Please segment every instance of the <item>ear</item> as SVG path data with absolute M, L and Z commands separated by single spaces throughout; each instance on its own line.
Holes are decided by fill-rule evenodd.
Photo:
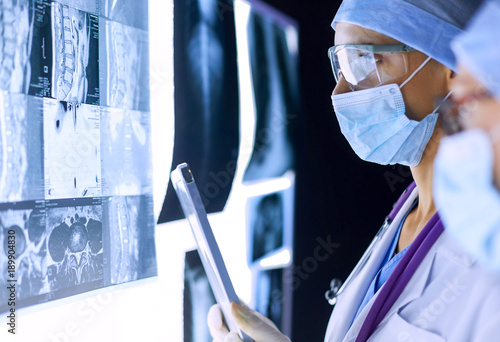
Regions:
M 456 72 L 449 68 L 445 67 L 446 69 L 445 75 L 446 81 L 446 85 L 449 92 L 450 90 L 451 92 L 452 84 L 454 81 L 457 74 Z

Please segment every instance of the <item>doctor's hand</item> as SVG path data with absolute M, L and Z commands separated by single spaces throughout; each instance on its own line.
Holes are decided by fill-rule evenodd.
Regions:
M 231 312 L 235 322 L 242 331 L 243 331 L 256 342 L 290 342 L 289 338 L 281 333 L 271 320 L 257 312 L 253 311 L 243 304 L 240 306 L 235 303 L 231 303 Z M 222 314 L 219 305 L 214 305 L 210 310 L 208 316 L 208 323 L 211 334 L 214 339 L 214 342 L 242 342 L 237 333 L 235 332 L 229 332 L 223 321 Z

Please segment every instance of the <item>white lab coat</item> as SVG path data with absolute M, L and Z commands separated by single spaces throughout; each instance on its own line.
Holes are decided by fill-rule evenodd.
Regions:
M 425 257 L 406 287 L 368 341 L 372 342 L 381 341 L 411 342 L 458 341 L 468 342 L 485 341 L 500 341 L 500 274 L 488 273 L 460 248 L 445 231 L 438 239 Z M 354 342 L 366 316 L 378 293 L 373 297 L 353 323 L 351 323 L 371 281 L 396 233 L 402 217 L 419 193 L 415 188 L 393 222 L 374 249 L 371 257 L 356 277 L 337 298 L 337 304 L 332 313 L 325 338 L 325 342 Z

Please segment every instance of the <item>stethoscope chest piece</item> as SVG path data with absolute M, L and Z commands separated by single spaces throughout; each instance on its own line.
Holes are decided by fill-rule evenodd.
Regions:
M 334 306 L 337 302 L 337 298 L 340 293 L 339 292 L 342 285 L 343 284 L 341 280 L 337 278 L 335 278 L 331 280 L 330 284 L 330 288 L 329 290 L 325 292 L 325 298 L 328 302 L 330 305 Z

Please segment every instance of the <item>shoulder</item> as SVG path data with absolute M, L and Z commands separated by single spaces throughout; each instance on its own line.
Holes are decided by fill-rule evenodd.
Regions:
M 477 263 L 475 259 L 462 250 L 449 235 L 444 232 L 426 257 L 417 279 L 412 279 L 409 293 L 413 291 L 413 296 L 407 296 L 405 306 L 401 305 L 395 313 L 409 324 L 427 331 L 431 331 L 448 340 L 457 341 L 487 341 L 496 339 L 486 337 L 493 336 L 498 337 L 500 333 L 500 274 L 487 271 Z

